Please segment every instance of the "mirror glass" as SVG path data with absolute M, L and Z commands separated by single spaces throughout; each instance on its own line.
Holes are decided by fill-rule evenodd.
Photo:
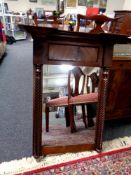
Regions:
M 53 99 L 59 98 L 68 97 L 68 76 L 69 70 L 73 69 L 74 67 L 73 66 L 65 65 L 44 65 L 43 68 L 43 120 L 42 145 L 49 146 L 55 146 L 72 145 L 81 144 L 94 143 L 95 137 L 95 129 L 96 111 L 97 105 L 95 104 L 88 106 L 90 112 L 91 110 L 93 117 L 92 119 L 95 125 L 87 128 L 85 128 L 85 125 L 83 121 L 82 112 L 82 106 L 80 105 L 74 106 L 73 110 L 75 123 L 76 125 L 76 132 L 72 133 L 71 134 L 70 126 L 67 127 L 66 125 L 65 110 L 65 106 L 57 107 L 53 106 L 49 108 L 49 132 L 46 132 L 45 115 L 45 106 L 47 102 Z M 93 68 L 81 67 L 81 69 L 84 73 L 86 75 L 91 74 L 89 73 L 94 72 L 99 73 L 99 72 L 98 68 Z M 78 90 L 80 90 L 82 86 L 82 83 L 83 77 L 80 78 L 80 83 L 75 85 L 74 75 L 73 77 L 71 74 L 71 87 L 73 88 L 78 85 Z M 86 119 L 88 125 L 87 114 L 87 105 L 84 105 L 85 110 L 86 114 Z M 87 93 L 86 81 L 85 79 L 84 93 Z M 87 86 L 91 86 L 91 82 L 89 81 Z M 68 117 L 69 119 L 69 114 Z

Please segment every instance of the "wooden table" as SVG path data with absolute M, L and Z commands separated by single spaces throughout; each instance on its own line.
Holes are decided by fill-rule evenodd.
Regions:
M 89 150 L 94 149 L 98 151 L 102 150 L 102 137 L 104 124 L 105 112 L 106 93 L 108 84 L 108 80 L 109 70 L 111 66 L 112 62 L 113 51 L 113 47 L 115 43 L 127 43 L 127 36 L 121 35 L 110 34 L 102 33 L 96 34 L 77 32 L 73 32 L 65 31 L 61 28 L 49 26 L 46 25 L 41 27 L 31 26 L 22 24 L 19 26 L 23 28 L 29 33 L 30 33 L 33 39 L 33 67 L 34 71 L 33 76 L 33 133 L 33 155 L 37 157 L 38 156 L 45 155 L 51 153 L 56 153 L 60 152 L 61 153 L 79 151 Z M 66 63 L 74 65 L 81 66 L 101 67 L 100 78 L 100 84 L 98 92 L 99 94 L 98 99 L 97 116 L 96 125 L 95 144 L 87 144 L 73 145 L 66 146 L 64 145 L 57 147 L 52 146 L 48 147 L 42 145 L 42 89 L 43 69 L 42 71 L 43 64 L 68 64 Z

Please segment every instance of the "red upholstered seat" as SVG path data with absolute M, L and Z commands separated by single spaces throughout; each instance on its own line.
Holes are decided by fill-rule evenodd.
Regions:
M 98 101 L 98 93 L 91 93 L 87 94 L 84 94 L 73 97 L 70 98 L 69 103 L 71 104 L 75 104 L 73 105 L 77 104 L 81 104 L 86 103 L 84 104 L 89 103 L 99 102 Z
M 60 106 L 58 107 L 63 106 L 67 106 L 68 104 L 68 97 L 66 96 L 58 98 L 57 98 L 50 100 L 45 104 L 50 107 L 55 106 Z
M 89 103 L 87 102 L 93 103 L 98 101 L 98 93 L 91 93 L 87 94 L 84 94 L 72 97 L 69 99 L 69 104 L 75 104 L 73 105 L 78 104 Z M 68 104 L 68 98 L 69 97 L 66 96 L 62 97 L 50 100 L 45 104 L 50 107 L 55 106 L 67 106 Z

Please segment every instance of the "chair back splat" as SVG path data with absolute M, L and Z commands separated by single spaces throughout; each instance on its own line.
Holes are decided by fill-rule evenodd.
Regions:
M 82 94 L 83 94 L 85 81 L 85 75 L 81 69 L 80 67 L 75 67 L 75 68 L 69 71 L 68 78 L 68 90 L 69 96 L 76 96 Z M 74 83 L 72 86 L 71 80 L 72 82 L 72 75 L 74 79 Z
M 94 93 L 96 88 L 98 88 L 99 80 L 99 78 L 96 72 L 91 73 L 93 74 L 87 75 L 86 89 L 87 87 L 87 93 Z M 88 86 L 89 82 L 89 78 L 90 80 L 91 78 L 92 88 Z

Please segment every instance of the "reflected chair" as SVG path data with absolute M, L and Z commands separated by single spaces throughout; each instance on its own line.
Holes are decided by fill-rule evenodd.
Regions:
M 45 108 L 46 114 L 46 118 L 45 116 L 46 122 L 46 132 L 50 131 L 49 130 L 49 108 L 52 107 L 59 107 L 63 106 L 67 108 L 68 112 L 69 115 L 65 114 L 66 115 L 66 119 L 69 118 L 70 124 L 70 128 L 72 133 L 76 131 L 76 127 L 74 117 L 74 107 L 78 105 L 80 105 L 82 106 L 82 110 L 83 116 L 82 114 L 83 121 L 85 125 L 86 129 L 87 127 L 87 126 L 85 114 L 84 105 L 88 103 L 93 103 L 98 101 L 98 93 L 95 93 L 83 94 L 84 87 L 85 81 L 85 75 L 79 67 L 75 67 L 75 68 L 69 71 L 68 78 L 68 96 L 65 96 L 63 97 L 50 100 L 46 103 L 46 110 Z M 73 85 L 71 84 L 72 80 L 73 78 L 74 80 Z
M 74 96 L 74 98 L 78 96 L 83 94 L 84 93 L 85 79 L 85 75 L 81 69 L 82 68 L 77 67 L 75 68 L 74 69 L 69 71 L 68 76 L 68 107 L 70 119 L 70 125 L 73 125 L 73 127 L 75 126 L 75 122 L 74 118 L 75 114 L 74 112 L 77 105 L 78 106 L 79 104 L 79 100 L 81 100 L 77 98 L 76 101 L 72 102 L 73 98 Z M 80 104 L 82 111 L 82 117 L 85 127 L 86 129 L 87 127 L 86 117 L 85 113 L 84 104 Z M 71 110 L 69 107 L 70 103 L 73 103 L 72 108 Z M 72 129 L 72 126 L 71 127 Z

